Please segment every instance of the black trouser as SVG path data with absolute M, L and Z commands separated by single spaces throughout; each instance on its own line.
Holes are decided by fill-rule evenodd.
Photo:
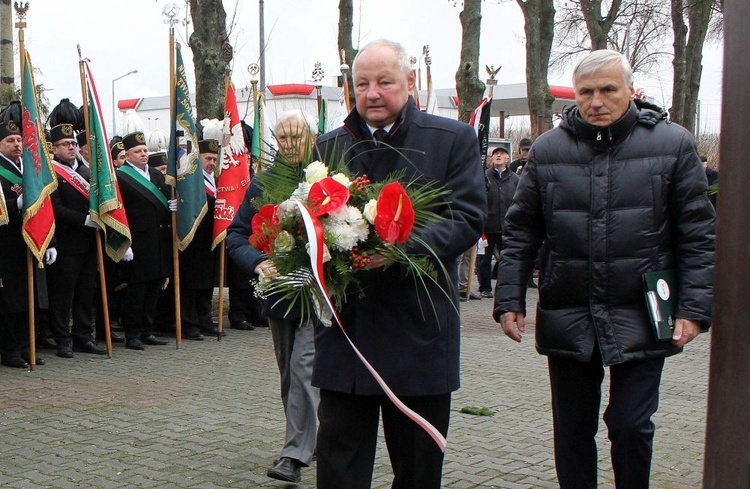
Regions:
M 162 279 L 156 279 L 143 282 L 131 283 L 123 290 L 122 310 L 121 312 L 122 322 L 125 332 L 126 339 L 136 339 L 153 334 L 153 324 L 159 296 Z
M 201 289 L 194 289 L 181 287 L 180 297 L 181 313 L 181 325 L 183 331 L 192 330 L 200 330 L 202 325 L 207 324 L 211 324 L 211 313 L 213 292 L 213 288 Z
M 83 254 L 60 254 L 54 264 L 48 267 L 49 307 L 49 320 L 51 333 L 58 346 L 71 346 L 73 339 L 77 344 L 94 341 L 94 300 L 97 268 L 96 255 L 92 253 Z M 72 334 L 68 325 L 72 314 Z
M 382 409 L 383 426 L 386 443 L 394 474 L 393 489 L 417 488 L 424 489 L 440 488 L 444 454 L 425 431 L 402 413 L 384 396 L 360 396 L 329 391 L 321 389 L 321 398 L 318 412 L 319 426 L 317 445 L 317 487 L 321 489 L 365 489 L 371 486 L 380 414 Z M 399 397 L 404 403 L 427 420 L 446 437 L 449 425 L 451 393 L 432 396 Z
M 231 326 L 238 325 L 244 321 L 250 322 L 254 324 L 266 324 L 267 322 L 262 316 L 261 312 L 262 308 L 262 304 L 258 298 L 254 296 L 254 288 L 230 286 L 229 291 L 229 309 L 228 316 Z
M 570 359 L 548 358 L 551 385 L 556 469 L 561 489 L 596 489 L 598 453 L 595 438 L 598 426 L 604 368 L 597 345 L 590 362 L 582 362 Z M 610 366 L 610 399 L 603 417 L 611 443 L 611 455 L 617 489 L 648 489 L 655 427 L 651 419 L 658 407 L 659 386 L 664 362 L 664 358 L 634 361 Z
M 28 345 L 28 334 L 29 330 L 28 325 L 28 311 L 16 312 L 8 312 L 0 311 L 0 356 L 8 358 L 19 356 Z

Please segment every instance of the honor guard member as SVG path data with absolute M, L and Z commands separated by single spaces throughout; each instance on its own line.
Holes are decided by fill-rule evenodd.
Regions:
M 2 365 L 19 368 L 28 368 L 29 357 L 27 347 L 28 343 L 27 256 L 27 247 L 23 239 L 22 232 L 23 219 L 21 214 L 23 203 L 22 172 L 22 137 L 20 124 L 12 120 L 0 124 L 0 251 L 0 319 L 0 358 Z M 45 256 L 45 262 L 50 266 L 56 258 L 56 248 L 48 247 Z M 40 357 L 36 357 L 36 364 L 42 366 L 45 362 Z
M 193 239 L 186 249 L 180 253 L 180 297 L 183 331 L 183 338 L 193 340 L 202 340 L 203 336 L 200 330 L 201 324 L 208 324 L 212 322 L 211 316 L 212 300 L 218 259 L 215 250 L 211 250 L 213 229 L 213 216 L 216 197 L 216 186 L 214 175 L 218 160 L 219 142 L 214 139 L 207 139 L 198 141 L 208 208 L 196 230 Z
M 163 175 L 158 171 L 148 166 L 148 152 L 143 132 L 132 132 L 123 137 L 123 142 L 126 153 L 126 162 L 118 169 L 117 174 L 124 206 L 130 227 L 132 244 L 123 257 L 122 279 L 127 285 L 123 291 L 121 319 L 125 332 L 127 349 L 143 350 L 145 345 L 165 345 L 168 341 L 154 336 L 153 325 L 161 285 L 172 274 L 171 211 L 176 210 L 176 201 L 168 199 L 170 192 Z
M 50 329 L 57 346 L 57 357 L 73 358 L 73 350 L 95 354 L 105 354 L 106 350 L 96 345 L 94 338 L 94 302 L 97 271 L 96 250 L 96 226 L 89 214 L 90 169 L 76 159 L 77 142 L 73 134 L 73 126 L 69 124 L 59 124 L 51 129 L 53 164 L 58 183 L 57 189 L 51 195 L 56 224 L 55 232 L 58 255 L 56 262 L 48 268 L 48 286 L 50 302 Z M 72 329 L 68 326 L 72 315 Z

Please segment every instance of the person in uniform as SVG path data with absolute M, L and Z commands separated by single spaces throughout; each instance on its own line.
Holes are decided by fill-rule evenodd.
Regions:
M 29 339 L 27 320 L 28 315 L 27 248 L 22 235 L 23 219 L 21 213 L 23 205 L 23 195 L 22 178 L 23 167 L 21 158 L 23 146 L 20 123 L 12 120 L 0 123 L 0 251 L 0 327 L 0 362 L 6 366 L 18 368 L 28 368 L 29 354 L 27 347 Z M 53 264 L 56 258 L 56 249 L 50 245 L 45 254 L 45 262 L 49 265 Z M 36 364 L 41 366 L 45 363 L 43 359 L 37 356 Z
M 64 358 L 74 358 L 73 350 L 100 355 L 105 354 L 106 350 L 98 346 L 94 339 L 94 302 L 97 271 L 96 246 L 97 225 L 93 222 L 89 214 L 90 169 L 76 159 L 76 148 L 78 144 L 73 134 L 73 126 L 69 124 L 60 124 L 50 129 L 53 156 L 53 163 L 58 183 L 57 188 L 51 195 L 56 225 L 55 235 L 58 254 L 56 262 L 48 268 L 48 286 L 50 302 L 50 329 L 57 346 L 57 356 Z M 72 314 L 72 330 L 70 324 Z
M 219 142 L 214 139 L 207 139 L 198 141 L 208 208 L 206 214 L 196 229 L 193 239 L 186 249 L 180 253 L 180 301 L 182 318 L 183 338 L 191 340 L 202 340 L 203 336 L 200 330 L 202 324 L 208 324 L 212 322 L 211 316 L 212 300 L 217 268 L 217 250 L 212 250 L 213 220 L 214 207 L 216 199 L 216 183 L 214 179 L 214 172 L 218 163 Z
M 145 345 L 164 345 L 169 342 L 154 335 L 153 326 L 159 292 L 172 272 L 172 254 L 171 211 L 176 211 L 177 205 L 176 200 L 169 200 L 170 191 L 162 173 L 148 166 L 148 150 L 143 132 L 132 132 L 123 137 L 123 144 L 126 151 L 126 161 L 116 172 L 131 233 L 132 245 L 124 254 L 122 268 L 122 279 L 126 286 L 123 291 L 121 319 L 125 332 L 125 347 L 136 350 L 143 350 Z

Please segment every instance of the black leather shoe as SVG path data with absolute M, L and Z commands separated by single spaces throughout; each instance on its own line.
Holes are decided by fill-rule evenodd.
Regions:
M 35 356 L 35 365 L 45 365 L 46 363 L 45 359 L 39 356 Z M 27 352 L 23 352 L 21 356 L 23 360 L 27 363 L 30 363 L 30 354 Z
M 98 346 L 92 341 L 87 341 L 74 346 L 75 351 L 93 354 L 99 355 L 103 355 L 107 353 L 106 349 Z
M 278 461 L 267 473 L 268 477 L 278 480 L 290 482 L 299 482 L 301 479 L 300 469 L 301 463 L 294 459 L 287 457 L 281 457 Z
M 36 342 L 36 347 L 40 349 L 44 349 L 55 350 L 57 349 L 57 345 L 55 341 L 50 338 L 39 338 Z
M 112 330 L 111 329 L 110 334 L 112 343 L 124 343 L 125 339 L 123 335 Z M 106 334 L 102 331 L 96 333 L 96 339 L 101 342 L 106 342 Z
M 184 339 L 196 341 L 201 341 L 205 338 L 204 337 L 198 329 L 189 329 L 184 332 L 183 337 Z
M 129 349 L 138 350 L 144 350 L 145 348 L 143 342 L 139 339 L 136 338 L 130 339 L 125 338 L 125 347 Z
M 159 338 L 152 334 L 144 337 L 141 337 L 141 342 L 146 345 L 165 345 L 169 344 L 169 340 Z
M 73 358 L 74 356 L 73 349 L 69 346 L 64 345 L 57 347 L 57 356 L 61 358 Z
M 202 334 L 206 335 L 207 336 L 212 336 L 214 337 L 218 335 L 218 328 L 217 326 L 213 326 L 212 328 L 201 329 Z M 226 336 L 227 335 L 226 331 L 222 330 L 222 336 Z
M 8 357 L 2 357 L 1 361 L 2 365 L 14 368 L 29 368 L 29 365 L 21 356 L 16 355 Z
M 246 331 L 250 331 L 255 329 L 255 326 L 251 323 L 247 321 L 243 321 L 240 323 L 232 324 L 230 327 L 233 329 L 243 330 Z

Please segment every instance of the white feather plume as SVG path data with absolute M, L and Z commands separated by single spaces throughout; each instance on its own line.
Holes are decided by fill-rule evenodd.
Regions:
M 136 131 L 143 132 L 145 128 L 144 124 L 134 109 L 129 109 L 125 111 L 122 122 L 122 129 L 121 134 L 126 135 Z
M 223 137 L 223 131 L 224 121 L 214 118 L 212 119 L 204 119 L 200 121 L 200 123 L 203 129 L 203 139 L 213 139 L 219 141 L 221 144 Z
M 168 147 L 169 143 L 169 136 L 166 131 L 160 128 L 156 128 L 149 133 L 146 138 L 146 143 L 149 151 L 152 152 L 166 151 Z

